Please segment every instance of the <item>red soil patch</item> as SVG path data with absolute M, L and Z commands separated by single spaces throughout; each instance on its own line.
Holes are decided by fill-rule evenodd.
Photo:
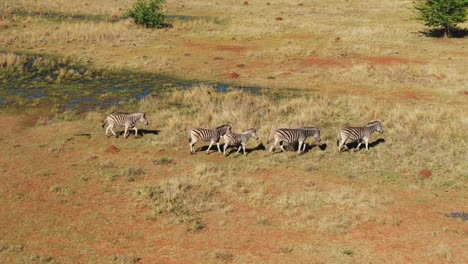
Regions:
M 237 64 L 236 66 L 240 68 L 244 68 L 245 66 L 245 64 Z
M 418 174 L 419 177 L 422 178 L 427 179 L 432 176 L 432 172 L 429 169 L 425 168 L 421 170 Z
M 225 76 L 229 78 L 233 78 L 236 79 L 240 77 L 240 75 L 238 73 L 234 72 L 228 72 L 230 73 L 226 73 Z
M 325 68 L 333 68 L 331 67 L 342 68 L 348 67 L 351 65 L 343 60 L 341 61 L 333 59 L 313 58 L 307 58 L 303 63 L 304 66 L 311 66 Z
M 412 99 L 415 100 L 421 99 L 422 95 L 421 95 L 414 91 L 404 91 L 401 97 L 408 99 Z
M 118 152 L 119 150 L 118 148 L 113 145 L 110 145 L 106 150 L 106 152 L 113 154 Z
M 365 58 L 364 61 L 372 65 L 389 65 L 408 64 L 424 64 L 427 62 L 423 61 L 415 60 L 403 58 L 389 57 L 373 57 L 369 58 Z
M 240 52 L 244 50 L 246 48 L 242 46 L 230 45 L 218 45 L 214 48 L 217 50 L 228 51 L 236 52 Z

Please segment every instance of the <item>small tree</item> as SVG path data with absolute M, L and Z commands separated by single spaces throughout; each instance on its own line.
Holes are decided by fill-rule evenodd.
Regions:
M 415 9 L 419 11 L 418 20 L 424 21 L 426 26 L 433 27 L 443 28 L 444 32 L 444 37 L 449 37 L 451 33 L 452 29 L 456 28 L 457 23 L 461 23 L 466 21 L 468 2 L 468 0 L 420 0 L 415 4 Z
M 164 22 L 165 18 L 165 15 L 163 11 L 163 7 L 166 0 L 137 0 L 129 10 L 125 13 L 124 17 L 128 18 L 129 17 L 133 19 L 136 23 L 144 26 L 150 28 L 162 28 L 168 25 Z

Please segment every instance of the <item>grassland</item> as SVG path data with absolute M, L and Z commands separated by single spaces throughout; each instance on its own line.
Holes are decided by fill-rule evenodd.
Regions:
M 259 86 L 283 94 L 263 92 L 259 95 L 231 88 L 224 94 L 205 86 L 165 93 L 154 93 L 140 101 L 106 109 L 82 113 L 45 108 L 38 104 L 20 111 L 2 110 L 0 122 L 9 126 L 0 131 L 0 263 L 227 263 L 462 263 L 468 258 L 466 225 L 468 172 L 467 65 L 466 38 L 443 40 L 423 36 L 424 28 L 412 19 L 411 1 L 287 1 L 219 1 L 168 1 L 168 14 L 193 17 L 189 19 L 171 18 L 172 28 L 161 30 L 144 29 L 119 18 L 131 1 L 4 1 L 0 3 L 0 44 L 5 51 L 54 55 L 90 68 L 90 73 L 134 71 L 200 80 L 221 81 L 237 85 Z M 226 158 L 217 152 L 189 155 L 187 130 L 194 127 L 213 127 L 229 122 L 237 133 L 255 126 L 260 141 L 249 141 L 247 156 L 232 154 Z M 296 127 L 306 125 L 321 126 L 323 146 L 317 147 L 310 140 L 308 151 L 299 157 L 295 152 L 273 153 L 265 151 L 271 132 L 278 127 Z M 150 124 L 139 138 L 106 138 L 100 124 L 107 113 L 114 110 L 146 112 Z M 370 151 L 337 153 L 335 136 L 342 125 L 363 125 L 376 118 L 383 122 L 384 134 L 373 136 Z M 21 72 L 27 57 L 0 53 L 0 73 Z M 86 78 L 83 70 L 71 72 L 64 66 L 62 83 L 52 82 L 57 87 L 75 78 Z M 241 76 L 233 79 L 225 75 L 233 70 Z M 38 63 L 47 69 L 51 63 L 46 59 Z

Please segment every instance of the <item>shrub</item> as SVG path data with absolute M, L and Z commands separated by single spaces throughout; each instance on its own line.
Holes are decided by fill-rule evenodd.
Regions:
M 456 27 L 457 23 L 462 23 L 466 20 L 468 4 L 468 0 L 421 0 L 415 5 L 415 9 L 419 11 L 419 15 L 417 19 L 425 22 L 425 25 L 431 27 L 442 27 L 444 31 L 444 37 L 450 36 L 451 31 Z
M 132 18 L 136 24 L 143 25 L 148 28 L 162 28 L 168 25 L 164 22 L 165 18 L 165 15 L 162 9 L 164 4 L 165 0 L 137 0 L 129 10 L 128 9 L 124 16 L 126 18 Z

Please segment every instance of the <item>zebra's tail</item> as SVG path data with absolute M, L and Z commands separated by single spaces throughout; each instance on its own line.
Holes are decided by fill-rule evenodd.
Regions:
M 103 129 L 106 124 L 107 123 L 107 119 L 105 119 L 102 124 L 101 126 Z

